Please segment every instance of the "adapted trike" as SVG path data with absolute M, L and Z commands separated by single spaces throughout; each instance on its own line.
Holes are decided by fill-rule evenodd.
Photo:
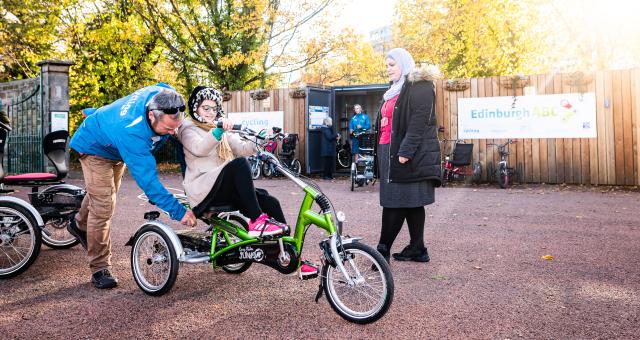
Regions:
M 86 192 L 82 188 L 65 183 L 61 180 L 67 175 L 68 169 L 66 163 L 66 148 L 68 132 L 63 130 L 51 132 L 44 137 L 43 142 L 44 153 L 54 166 L 56 173 L 28 173 L 16 175 L 5 176 L 1 161 L 4 155 L 4 149 L 7 133 L 12 130 L 8 125 L 0 124 L 0 195 L 0 253 L 0 280 L 13 277 L 25 271 L 38 257 L 42 243 L 54 249 L 63 249 L 75 246 L 79 243 L 66 229 L 70 219 L 78 210 Z M 29 202 L 13 196 L 7 196 L 14 192 L 6 186 L 30 187 Z M 39 187 L 45 187 L 42 191 Z
M 375 134 L 372 132 L 361 131 L 359 132 L 354 132 L 353 137 L 358 139 L 358 152 L 353 161 L 351 167 L 351 191 L 354 191 L 355 186 L 361 187 L 370 183 L 374 186 L 376 179 L 374 176 L 374 163 Z
M 441 161 L 441 171 L 442 187 L 446 186 L 450 182 L 458 180 L 459 181 L 471 181 L 475 183 L 479 183 L 482 175 L 482 169 L 480 161 L 472 164 L 473 143 L 466 143 L 462 140 L 454 139 L 441 139 L 440 141 L 443 145 L 443 153 L 444 157 Z M 449 143 L 453 143 L 453 148 L 449 154 L 448 147 Z M 444 127 L 439 127 L 439 132 L 444 134 Z
M 232 274 L 239 274 L 245 271 L 254 263 L 264 264 L 284 274 L 292 273 L 298 269 L 307 229 L 313 225 L 327 232 L 328 237 L 319 244 L 322 251 L 319 289 L 315 301 L 325 294 L 331 306 L 340 316 L 349 321 L 362 324 L 374 322 L 384 315 L 392 303 L 394 292 L 394 281 L 388 264 L 380 253 L 373 248 L 360 242 L 358 238 L 341 236 L 342 225 L 345 220 L 344 213 L 335 211 L 331 202 L 315 183 L 295 173 L 284 165 L 270 152 L 262 150 L 257 154 L 261 161 L 274 166 L 281 173 L 300 187 L 304 194 L 293 236 L 288 229 L 283 235 L 258 237 L 250 237 L 246 230 L 248 219 L 233 206 L 213 206 L 197 217 L 207 223 L 208 228 L 204 233 L 193 230 L 175 231 L 167 225 L 158 220 L 160 213 L 151 211 L 145 214 L 146 221 L 126 244 L 131 246 L 131 266 L 134 279 L 141 290 L 148 295 L 163 295 L 171 289 L 177 278 L 180 263 L 206 263 Z M 258 134 L 248 129 L 235 126 L 234 131 L 248 139 L 259 138 Z M 187 205 L 186 196 L 176 195 Z M 317 212 L 312 208 L 315 202 L 321 211 Z

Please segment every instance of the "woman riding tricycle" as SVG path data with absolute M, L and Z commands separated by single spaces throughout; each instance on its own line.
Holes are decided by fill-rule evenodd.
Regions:
M 358 323 L 370 323 L 382 317 L 391 305 L 394 291 L 393 279 L 388 264 L 377 251 L 353 238 L 345 238 L 340 233 L 345 214 L 335 211 L 331 202 L 315 184 L 301 177 L 282 165 L 274 155 L 266 151 L 259 151 L 258 156 L 262 161 L 272 165 L 286 177 L 300 187 L 304 195 L 293 231 L 287 226 L 278 201 L 265 193 L 267 205 L 261 201 L 252 184 L 249 167 L 242 155 L 254 154 L 256 140 L 261 138 L 257 133 L 233 124 L 223 118 L 217 91 L 210 89 L 200 90 L 188 100 L 193 118 L 179 129 L 178 136 L 184 145 L 187 159 L 187 172 L 184 183 L 187 197 L 183 197 L 185 204 L 190 204 L 195 214 L 209 226 L 204 232 L 189 230 L 176 232 L 157 220 L 158 214 L 149 213 L 144 216 L 148 219 L 128 242 L 132 247 L 131 265 L 136 283 L 148 295 L 162 295 L 172 288 L 178 273 L 178 263 L 210 263 L 214 267 L 221 267 L 228 273 L 238 274 L 245 271 L 254 263 L 264 264 L 285 274 L 292 273 L 300 268 L 301 276 L 305 276 L 305 264 L 301 259 L 306 231 L 312 224 L 326 231 L 328 236 L 320 244 L 322 255 L 319 289 L 316 300 L 324 293 L 333 309 L 345 319 Z M 204 184 L 195 185 L 200 174 L 218 168 L 218 176 L 199 180 Z M 217 160 L 212 163 L 195 160 L 205 154 Z M 314 202 L 319 206 L 319 212 L 313 209 Z M 316 271 L 312 266 L 307 265 L 309 272 Z

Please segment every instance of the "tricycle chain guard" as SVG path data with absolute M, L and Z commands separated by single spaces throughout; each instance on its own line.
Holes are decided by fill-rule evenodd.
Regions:
M 226 252 L 219 257 L 216 262 L 216 266 L 221 266 L 246 262 L 253 262 L 263 264 L 275 269 L 284 274 L 290 274 L 297 270 L 299 261 L 299 255 L 296 250 L 295 246 L 290 243 L 284 242 L 283 245 L 286 253 L 288 253 L 290 259 L 286 265 L 281 265 L 278 260 L 280 249 L 277 241 L 268 241 L 263 243 L 256 243 L 239 247 L 235 249 Z

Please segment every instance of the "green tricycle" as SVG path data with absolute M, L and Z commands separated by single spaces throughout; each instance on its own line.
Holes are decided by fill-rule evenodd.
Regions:
M 180 263 L 206 263 L 232 274 L 239 274 L 247 270 L 255 262 L 271 267 L 284 274 L 291 274 L 299 268 L 306 230 L 312 225 L 325 230 L 329 236 L 319 243 L 322 252 L 319 288 L 315 298 L 316 303 L 324 292 L 333 310 L 346 320 L 362 324 L 374 322 L 383 316 L 389 309 L 394 296 L 394 281 L 388 264 L 377 250 L 360 242 L 358 238 L 341 236 L 345 215 L 342 211 L 336 212 L 331 202 L 312 181 L 292 172 L 281 164 L 277 158 L 269 152 L 262 150 L 257 154 L 261 161 L 274 165 L 276 169 L 302 189 L 305 193 L 296 223 L 293 236 L 288 229 L 280 236 L 250 237 L 246 230 L 249 220 L 233 206 L 213 206 L 198 217 L 209 225 L 205 232 L 190 230 L 175 231 L 157 219 L 161 213 L 154 211 L 145 213 L 146 221 L 126 244 L 131 246 L 131 266 L 134 279 L 141 290 L 148 295 L 160 296 L 170 291 L 176 280 Z M 255 141 L 261 136 L 248 128 L 235 126 L 231 132 L 238 133 L 245 139 Z M 184 204 L 188 204 L 185 195 L 176 195 Z M 314 202 L 319 206 L 319 212 L 313 211 Z

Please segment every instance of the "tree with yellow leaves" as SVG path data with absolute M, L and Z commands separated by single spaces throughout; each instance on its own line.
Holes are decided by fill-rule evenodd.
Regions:
M 280 75 L 298 70 L 323 58 L 329 51 L 325 43 L 319 44 L 308 54 L 297 53 L 295 46 L 302 45 L 300 35 L 301 28 L 310 22 L 334 0 L 231 0 L 209 1 L 183 0 L 133 0 L 135 10 L 142 18 L 146 24 L 165 45 L 172 61 L 180 71 L 180 76 L 186 83 L 187 89 L 193 88 L 196 82 L 208 81 L 228 90 L 237 90 L 267 86 L 274 83 Z
M 325 86 L 382 83 L 386 82 L 386 70 L 384 66 L 383 54 L 374 51 L 373 46 L 360 35 L 356 34 L 353 29 L 345 29 L 339 36 L 332 51 L 324 59 L 304 69 L 302 73 L 301 81 L 310 84 Z
M 445 75 L 450 78 L 467 77 L 477 77 L 528 73 L 537 68 L 535 53 L 539 53 L 539 40 L 534 37 L 532 28 L 537 22 L 536 11 L 532 11 L 530 1 L 498 0 L 398 0 L 394 29 L 394 38 L 396 45 L 404 47 L 409 50 L 417 61 L 429 62 L 439 65 Z

